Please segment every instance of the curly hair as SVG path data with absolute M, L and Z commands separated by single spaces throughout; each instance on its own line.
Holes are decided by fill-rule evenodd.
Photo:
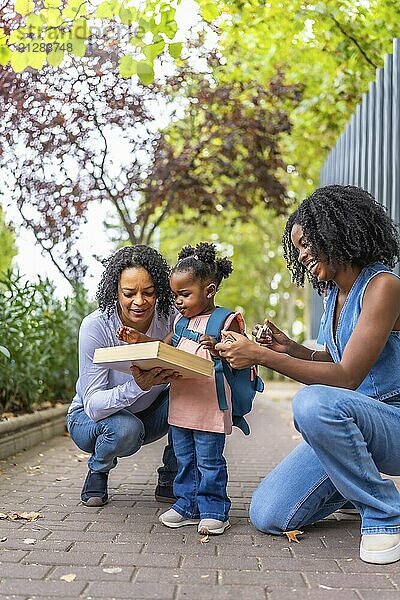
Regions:
M 200 242 L 194 247 L 188 245 L 182 248 L 178 255 L 178 263 L 172 268 L 172 273 L 191 271 L 196 279 L 203 281 L 209 281 L 215 283 L 217 290 L 221 283 L 222 279 L 229 277 L 233 270 L 232 263 L 228 258 L 216 258 L 216 248 L 215 244 L 204 242 Z
M 169 284 L 170 269 L 166 261 L 158 251 L 146 245 L 138 245 L 123 247 L 102 262 L 105 268 L 98 286 L 96 296 L 101 311 L 110 315 L 114 309 L 118 291 L 118 285 L 121 274 L 125 269 L 132 268 L 143 268 L 148 272 L 152 279 L 155 287 L 157 300 L 157 308 L 160 314 L 166 317 L 170 314 L 172 303 L 172 295 Z
M 318 282 L 316 278 L 311 276 L 304 266 L 297 261 L 299 253 L 291 239 L 291 228 L 296 224 L 301 226 L 313 256 L 317 259 L 339 264 L 363 267 L 374 262 L 381 262 L 392 269 L 400 258 L 400 247 L 398 230 L 395 224 L 386 213 L 384 207 L 374 199 L 372 195 L 361 188 L 353 186 L 329 185 L 318 189 L 302 202 L 295 212 L 291 214 L 286 224 L 282 240 L 285 260 L 292 275 L 292 281 L 303 287 L 306 275 L 319 294 L 332 284 L 328 282 Z

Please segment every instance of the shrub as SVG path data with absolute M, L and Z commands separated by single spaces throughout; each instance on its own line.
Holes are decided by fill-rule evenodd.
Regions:
M 5 275 L 0 276 L 0 372 L 0 411 L 31 412 L 36 405 L 48 401 L 52 403 L 70 401 L 73 395 L 78 372 L 77 343 L 79 326 L 82 319 L 93 307 L 89 303 L 83 286 L 77 286 L 73 297 L 60 300 L 55 297 L 54 287 L 48 279 L 41 279 L 36 283 L 24 282 L 18 273 L 8 271 Z

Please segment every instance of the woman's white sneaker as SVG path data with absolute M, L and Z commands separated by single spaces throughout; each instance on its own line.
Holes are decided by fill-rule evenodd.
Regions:
M 198 526 L 198 532 L 203 535 L 216 535 L 223 534 L 225 530 L 229 528 L 230 526 L 229 520 L 225 521 L 218 520 L 214 519 L 206 518 L 201 520 Z
M 181 515 L 176 511 L 172 508 L 167 511 L 163 513 L 159 516 L 159 521 L 168 527 L 172 528 L 176 528 L 188 525 L 196 525 L 199 523 L 199 519 L 193 519 L 185 517 Z
M 370 535 L 363 535 L 361 540 L 360 551 L 360 558 L 365 562 L 376 564 L 388 564 L 400 560 L 400 534 L 374 534 Z

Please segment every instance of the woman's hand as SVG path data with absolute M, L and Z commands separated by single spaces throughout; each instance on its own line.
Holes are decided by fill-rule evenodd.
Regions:
M 291 348 L 293 344 L 293 340 L 292 340 L 278 328 L 275 324 L 268 320 L 263 321 L 268 326 L 271 335 L 268 337 L 268 341 L 264 342 L 262 338 L 256 341 L 261 345 L 266 346 L 272 350 L 282 353 L 291 354 Z M 258 330 L 255 328 L 251 333 L 255 336 Z
M 257 364 L 258 356 L 258 351 L 259 345 L 253 342 L 243 335 L 232 331 L 222 331 L 221 334 L 222 341 L 216 344 L 215 349 L 219 354 L 219 356 L 227 361 L 232 368 L 239 369 L 251 366 Z
M 131 373 L 136 382 L 142 390 L 147 390 L 156 385 L 165 384 L 182 377 L 181 375 L 171 369 L 162 369 L 158 367 L 145 371 L 132 364 L 130 368 Z

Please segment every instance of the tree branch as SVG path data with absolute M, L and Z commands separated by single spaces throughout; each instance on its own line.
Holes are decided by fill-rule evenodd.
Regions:
M 148 245 L 149 244 L 154 233 L 157 228 L 164 219 L 168 213 L 169 207 L 171 203 L 171 200 L 169 199 L 166 204 L 164 208 L 159 216 L 153 224 L 150 229 L 146 236 L 145 241 L 144 243 Z M 143 236 L 144 234 L 144 228 L 143 230 Z
M 342 34 L 353 42 L 356 46 L 364 58 L 370 65 L 376 69 L 378 68 L 376 64 L 369 58 L 356 39 L 346 31 L 339 21 L 335 18 L 333 14 L 329 13 L 329 17 L 331 18 L 342 33 Z
M 63 270 L 54 257 L 51 249 L 44 246 L 43 241 L 37 236 L 34 225 L 32 220 L 28 219 L 23 213 L 22 209 L 19 203 L 17 201 L 17 207 L 25 226 L 29 228 L 32 232 L 34 236 L 37 243 L 41 246 L 42 250 L 48 253 L 53 264 L 57 269 L 60 274 L 66 279 L 73 289 L 75 288 L 76 281 L 68 276 L 66 272 Z
M 106 158 L 108 150 L 107 140 L 98 122 L 96 114 L 93 115 L 95 125 L 99 132 L 103 140 L 104 144 L 104 149 L 101 163 L 100 168 L 101 174 L 100 178 L 109 196 L 109 198 L 115 207 L 118 213 L 122 223 L 128 233 L 131 243 L 134 244 L 136 243 L 131 221 L 128 214 L 124 213 L 119 204 L 113 196 L 110 189 L 105 180 L 104 173 L 105 173 L 104 168 Z

